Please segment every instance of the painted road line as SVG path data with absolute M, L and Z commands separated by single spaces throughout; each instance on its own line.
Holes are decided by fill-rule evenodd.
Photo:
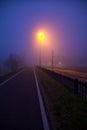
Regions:
M 34 69 L 34 74 L 36 83 L 37 91 L 39 100 L 41 113 L 43 124 L 44 130 L 50 130 L 48 121 L 45 109 L 44 105 L 40 91 L 38 82 L 37 77 Z
M 1 83 L 0 82 L 0 87 L 6 83 L 10 80 L 14 78 L 18 75 L 24 71 L 24 69 L 19 72 L 15 74 L 8 79 L 4 81 Z

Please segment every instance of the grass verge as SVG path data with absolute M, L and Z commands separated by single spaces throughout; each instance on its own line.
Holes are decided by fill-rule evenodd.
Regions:
M 19 69 L 19 70 L 5 74 L 5 75 L 0 76 L 0 83 L 1 83 L 9 78 L 13 75 L 22 70 L 23 69 Z
M 50 103 L 48 104 L 51 104 L 51 110 L 50 108 L 48 109 L 52 111 L 51 112 L 52 116 L 51 117 L 53 118 L 56 129 L 57 130 L 86 130 L 87 128 L 87 101 L 81 99 L 72 93 L 64 87 L 65 86 L 61 84 L 53 79 L 44 72 L 42 70 L 38 69 L 36 69 L 38 77 L 39 77 L 40 85 L 41 83 L 40 87 L 44 88 L 41 90 L 43 90 L 45 94 L 46 93 Z M 45 101 L 46 103 L 46 99 L 45 97 Z M 47 106 L 50 107 L 50 105 Z M 44 94 L 43 96 L 45 96 Z

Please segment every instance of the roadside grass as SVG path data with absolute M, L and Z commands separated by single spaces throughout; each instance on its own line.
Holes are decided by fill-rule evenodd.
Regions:
M 21 69 L 18 70 L 13 72 L 10 72 L 1 76 L 0 77 L 0 83 L 1 83 L 9 78 L 13 75 L 20 71 Z
M 37 68 L 36 70 L 41 84 L 40 86 L 43 87 L 44 92 L 47 93 L 48 96 L 52 105 L 52 112 L 55 119 L 55 120 L 54 124 L 55 122 L 56 129 L 61 130 L 86 130 L 87 128 L 87 101 L 83 100 L 79 97 L 78 97 L 72 93 L 66 88 L 65 87 L 65 86 L 56 81 L 44 72 L 41 70 Z

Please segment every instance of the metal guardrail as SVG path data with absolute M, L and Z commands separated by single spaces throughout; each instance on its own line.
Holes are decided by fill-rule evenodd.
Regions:
M 81 99 L 87 99 L 87 83 L 81 81 L 75 78 L 76 79 L 73 79 L 67 76 L 65 76 L 61 74 L 55 72 L 47 69 L 46 68 L 38 67 L 44 71 L 56 80 L 65 85 L 66 87 L 79 96 L 83 98 Z

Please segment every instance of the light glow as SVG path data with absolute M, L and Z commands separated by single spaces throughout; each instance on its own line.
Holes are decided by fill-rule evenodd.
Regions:
M 52 32 L 50 28 L 49 30 L 48 26 L 47 28 L 45 27 L 42 28 L 42 26 L 40 29 L 36 28 L 36 30 L 34 32 L 35 36 L 34 34 L 35 38 L 34 39 L 36 44 L 35 44 L 37 48 L 38 48 L 42 47 L 45 52 L 47 48 L 47 52 L 48 51 L 50 47 L 51 50 L 52 46 L 52 43 L 54 43 L 52 37 L 53 37 L 52 34 L 53 30 Z
M 43 41 L 45 40 L 45 34 L 43 32 L 39 32 L 38 35 L 38 40 Z
M 43 46 L 44 46 L 44 47 L 48 45 L 48 40 L 49 42 L 48 38 L 49 40 L 48 36 L 48 32 L 47 34 L 46 30 L 40 29 L 42 30 L 38 30 L 36 34 L 36 37 L 38 45 Z

